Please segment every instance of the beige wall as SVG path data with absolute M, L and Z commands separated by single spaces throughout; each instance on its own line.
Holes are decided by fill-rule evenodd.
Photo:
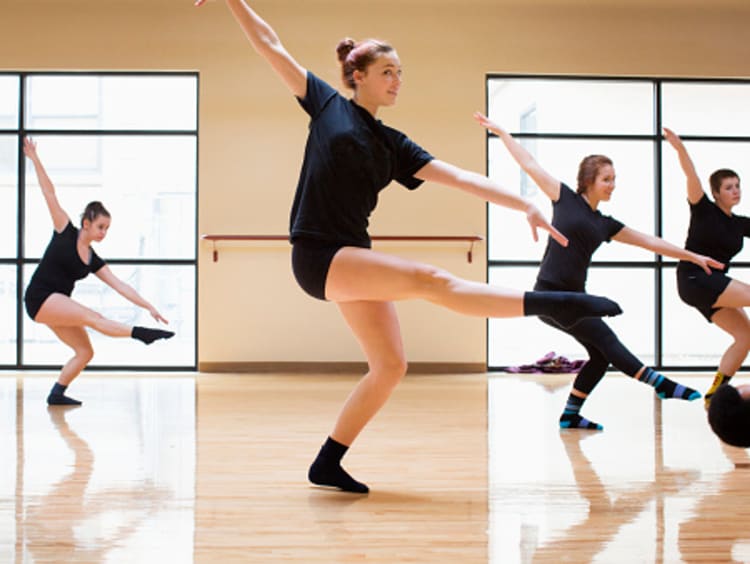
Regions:
M 526 0 L 470 1 L 265 0 L 253 5 L 275 28 L 300 63 L 338 85 L 333 49 L 340 37 L 378 36 L 396 45 L 404 66 L 405 83 L 397 107 L 382 111 L 381 119 L 403 131 L 438 157 L 471 169 L 485 171 L 484 133 L 471 121 L 471 111 L 484 108 L 484 77 L 487 72 L 750 77 L 750 44 L 746 39 L 750 17 L 748 0 L 618 0 Z M 194 10 L 190 0 L 3 0 L 0 21 L 0 69 L 199 70 L 201 75 L 199 233 L 285 234 L 307 126 L 306 116 L 249 46 L 226 9 L 218 2 Z M 222 247 L 218 264 L 211 261 L 210 247 L 202 244 L 199 257 L 199 362 L 204 363 L 311 361 L 358 361 L 363 357 L 333 305 L 310 300 L 296 286 L 290 274 L 288 245 L 280 243 Z M 412 194 L 395 185 L 383 194 L 370 231 L 375 234 L 485 234 L 485 204 L 439 186 L 426 185 Z M 465 318 L 424 303 L 398 304 L 407 352 L 412 361 L 483 363 L 485 358 L 485 320 Z M 397 244 L 382 249 L 442 266 L 463 277 L 485 280 L 484 244 L 476 249 L 474 264 L 466 264 L 464 246 L 408 246 Z

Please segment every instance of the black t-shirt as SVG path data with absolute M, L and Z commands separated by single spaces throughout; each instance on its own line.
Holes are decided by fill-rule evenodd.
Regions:
M 302 237 L 366 247 L 371 246 L 367 230 L 370 215 L 376 206 L 379 192 L 394 179 L 408 189 L 415 189 L 423 182 L 412 175 L 432 160 L 432 156 L 402 133 L 383 124 L 363 108 L 342 96 L 325 82 L 308 71 L 306 97 L 298 102 L 311 118 L 303 163 L 291 212 L 290 223 L 291 240 Z
M 89 246 L 90 259 L 87 265 L 82 261 L 77 250 L 77 243 L 79 230 L 69 221 L 65 228 L 62 232 L 54 232 L 51 240 L 39 264 L 30 281 L 29 286 L 41 290 L 71 295 L 76 281 L 86 277 L 89 273 L 97 271 L 106 264 Z
M 685 248 L 698 254 L 710 256 L 726 265 L 725 272 L 729 269 L 731 259 L 741 251 L 744 243 L 743 238 L 750 236 L 750 218 L 733 214 L 728 216 L 704 193 L 701 199 L 696 204 L 690 204 L 690 221 Z M 681 261 L 679 265 L 683 268 L 702 268 L 692 263 Z
M 593 254 L 604 241 L 609 242 L 624 226 L 621 222 L 598 211 L 593 210 L 582 196 L 574 192 L 565 184 L 561 182 L 560 197 L 553 205 L 552 225 L 568 238 L 569 242 L 567 247 L 562 246 L 550 237 L 545 251 L 537 278 L 538 281 L 562 290 L 584 292 L 588 269 Z

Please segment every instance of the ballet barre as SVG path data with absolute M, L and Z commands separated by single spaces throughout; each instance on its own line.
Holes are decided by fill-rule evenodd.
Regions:
M 476 242 L 484 241 L 483 237 L 475 235 L 469 236 L 371 236 L 372 241 L 402 241 L 407 242 L 411 241 L 428 242 L 465 242 L 469 244 L 469 248 L 467 252 L 467 261 L 472 264 L 474 246 Z M 212 250 L 213 262 L 218 262 L 218 250 L 217 243 L 224 241 L 288 241 L 289 235 L 234 235 L 202 234 L 200 239 L 212 242 Z

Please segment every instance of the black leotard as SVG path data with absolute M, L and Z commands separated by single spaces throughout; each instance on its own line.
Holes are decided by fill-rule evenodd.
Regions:
M 54 232 L 45 252 L 27 287 L 24 298 L 27 312 L 31 319 L 35 318 L 44 301 L 53 293 L 60 293 L 67 296 L 71 295 L 76 281 L 86 277 L 89 273 L 97 271 L 106 264 L 89 246 L 90 258 L 88 264 L 84 263 L 78 254 L 77 243 L 79 230 L 69 221 L 62 232 Z
M 715 270 L 709 275 L 699 266 L 689 262 L 680 261 L 677 268 L 677 280 L 679 295 L 683 301 L 699 310 L 709 322 L 717 309 L 713 305 L 732 280 L 727 275 L 731 259 L 743 249 L 743 237 L 750 237 L 750 218 L 733 214 L 727 215 L 704 194 L 698 202 L 690 205 L 690 221 L 685 248 L 696 253 L 713 257 L 727 266 L 723 271 Z
M 375 119 L 367 110 L 342 96 L 325 82 L 308 71 L 305 99 L 298 100 L 311 119 L 303 163 L 290 216 L 290 239 L 294 243 L 305 239 L 313 244 L 296 245 L 292 255 L 294 274 L 301 287 L 312 296 L 323 300 L 328 268 L 336 252 L 343 246 L 355 246 L 369 248 L 371 244 L 368 232 L 369 216 L 376 206 L 379 192 L 395 180 L 409 189 L 415 189 L 423 183 L 413 175 L 434 158 L 404 134 Z

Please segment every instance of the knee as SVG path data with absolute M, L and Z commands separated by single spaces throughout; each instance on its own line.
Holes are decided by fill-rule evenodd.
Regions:
M 406 359 L 403 355 L 395 353 L 387 358 L 381 359 L 373 366 L 371 366 L 371 373 L 374 375 L 378 385 L 390 388 L 394 388 L 402 381 L 406 374 L 408 369 L 408 364 Z
M 746 352 L 750 351 L 750 333 L 743 333 L 743 334 L 735 336 L 734 343 L 736 347 L 740 348 Z
M 428 295 L 434 295 L 443 293 L 451 287 L 455 281 L 455 277 L 445 270 L 429 265 L 420 265 L 416 270 L 415 275 L 416 283 L 422 292 Z
M 92 360 L 94 356 L 94 349 L 90 346 L 83 346 L 75 348 L 75 355 L 82 363 L 87 364 Z

